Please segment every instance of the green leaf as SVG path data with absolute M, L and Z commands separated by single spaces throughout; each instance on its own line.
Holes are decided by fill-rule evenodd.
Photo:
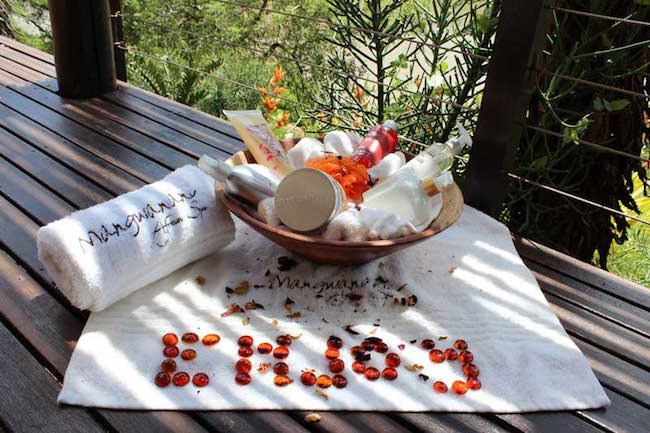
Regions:
M 630 103 L 630 101 L 626 99 L 618 99 L 616 100 L 610 101 L 611 111 L 617 111 L 622 110 L 627 107 Z M 650 4 L 650 0 L 647 0 L 649 5 Z

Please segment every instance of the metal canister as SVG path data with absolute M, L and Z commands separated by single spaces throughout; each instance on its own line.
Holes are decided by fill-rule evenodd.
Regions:
M 345 193 L 339 183 L 326 173 L 310 168 L 303 168 L 292 172 L 283 178 L 278 187 L 274 198 L 277 214 L 282 223 L 292 230 L 299 232 L 310 232 L 324 229 L 334 217 L 340 213 L 346 206 L 346 198 Z

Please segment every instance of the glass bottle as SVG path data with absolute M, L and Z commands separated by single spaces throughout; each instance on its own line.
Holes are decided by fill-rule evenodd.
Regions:
M 393 120 L 388 120 L 381 125 L 377 125 L 372 128 L 362 140 L 353 153 L 352 158 L 355 162 L 363 165 L 367 168 L 374 166 L 386 155 L 395 151 L 398 142 L 398 138 L 397 134 L 398 128 L 397 124 Z

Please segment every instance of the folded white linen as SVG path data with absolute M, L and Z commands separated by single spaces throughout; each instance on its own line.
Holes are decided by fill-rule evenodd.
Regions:
M 234 239 L 234 224 L 230 215 L 216 198 L 213 179 L 194 166 L 184 166 L 156 182 L 108 201 L 80 211 L 40 228 L 37 237 L 39 258 L 61 292 L 78 308 L 100 311 L 142 287 L 167 275 L 181 267 L 225 247 Z
M 368 173 L 373 181 L 383 180 L 399 170 L 406 162 L 405 156 L 402 152 L 398 151 L 387 155 L 376 165 L 368 169 Z
M 354 151 L 362 139 L 358 134 L 341 131 L 331 131 L 324 136 L 324 143 L 334 148 L 337 153 L 344 156 L 351 156 Z
M 338 215 L 332 220 L 323 233 L 322 237 L 327 240 L 341 240 L 357 242 L 369 240 L 386 239 L 391 239 L 401 237 L 416 232 L 415 227 L 407 221 L 405 221 L 392 212 L 360 206 L 358 207 L 350 207 Z
M 287 155 L 290 162 L 294 168 L 299 169 L 304 167 L 306 162 L 311 159 L 324 156 L 327 153 L 337 153 L 334 147 L 311 137 L 305 137 L 300 140 L 293 148 L 288 151 Z

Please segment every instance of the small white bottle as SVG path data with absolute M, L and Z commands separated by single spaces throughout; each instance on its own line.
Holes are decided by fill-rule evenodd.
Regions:
M 442 196 L 433 176 L 429 176 L 421 180 L 413 173 L 407 172 L 397 177 L 392 176 L 383 182 L 384 186 L 381 191 L 366 199 L 364 194 L 364 205 L 370 208 L 380 209 L 392 212 L 413 225 L 418 232 L 424 229 L 438 216 L 442 203 Z

